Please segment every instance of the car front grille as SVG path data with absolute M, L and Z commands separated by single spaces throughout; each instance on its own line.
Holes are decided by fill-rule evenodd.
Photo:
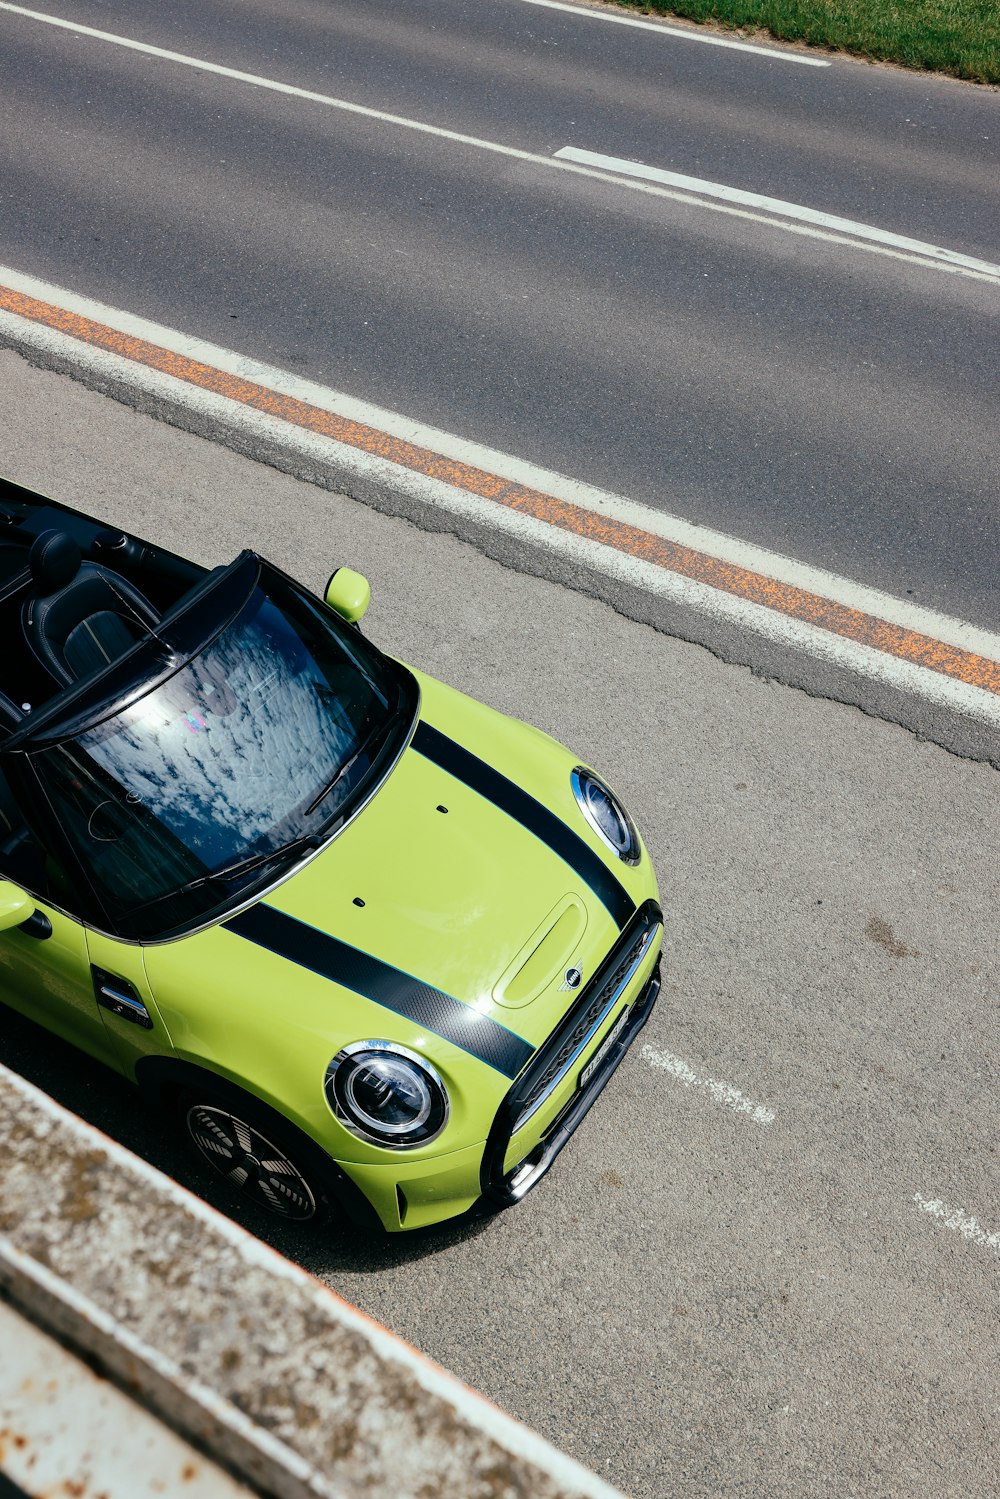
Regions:
M 517 1108 L 511 1133 L 516 1133 L 537 1111 L 558 1085 L 594 1036 L 630 981 L 646 954 L 661 920 L 659 911 L 648 911 L 644 908 L 630 926 L 584 993 L 528 1065 L 516 1084 Z
M 504 1177 L 505 1162 L 512 1137 L 545 1104 L 597 1036 L 642 963 L 650 956 L 664 919 L 657 901 L 650 899 L 637 910 L 581 995 L 514 1081 L 496 1115 L 485 1148 L 480 1172 L 484 1199 L 504 1207 L 519 1199 L 527 1188 L 515 1172 L 516 1180 Z M 527 1156 L 529 1165 L 538 1157 L 534 1170 L 528 1172 L 528 1187 L 544 1172 L 580 1122 L 620 1061 L 621 1056 L 645 1024 L 659 991 L 659 973 L 654 971 L 642 994 L 634 1002 L 620 1042 L 575 1094 L 557 1119 L 550 1124 L 539 1146 Z

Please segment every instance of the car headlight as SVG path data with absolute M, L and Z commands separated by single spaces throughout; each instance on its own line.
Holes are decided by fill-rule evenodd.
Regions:
M 601 840 L 625 863 L 635 866 L 640 860 L 640 844 L 634 824 L 619 800 L 603 780 L 592 771 L 578 766 L 571 774 L 573 792 L 585 818 Z
M 426 1060 L 384 1039 L 354 1043 L 337 1053 L 327 1068 L 324 1086 L 329 1105 L 344 1127 L 361 1139 L 389 1148 L 410 1148 L 427 1143 L 439 1134 L 447 1122 L 449 1110 L 448 1094 L 438 1073 Z

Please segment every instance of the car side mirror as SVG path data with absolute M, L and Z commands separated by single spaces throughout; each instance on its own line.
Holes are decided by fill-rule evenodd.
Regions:
M 371 600 L 371 589 L 368 580 L 360 573 L 348 567 L 341 567 L 332 574 L 326 586 L 324 597 L 326 605 L 350 624 L 356 624 L 364 615 Z
M 48 918 L 41 912 L 36 910 L 34 900 L 28 893 L 12 882 L 0 879 L 0 932 L 21 928 L 29 935 L 42 938 L 51 935 L 52 928 Z

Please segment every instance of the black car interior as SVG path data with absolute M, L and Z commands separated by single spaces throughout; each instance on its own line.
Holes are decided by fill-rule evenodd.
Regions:
M 0 860 L 7 861 L 12 857 L 23 832 L 24 826 L 15 798 L 4 776 L 0 772 Z M 0 692 L 0 735 L 9 734 L 22 718 L 15 706 L 4 694 Z
M 0 689 L 6 696 L 8 708 L 0 707 L 0 741 L 11 730 L 10 711 L 22 718 L 73 685 L 105 668 L 128 651 L 141 637 L 154 634 L 161 617 L 205 577 L 204 569 L 47 501 L 0 479 L 0 636 L 5 646 L 0 664 Z
M 20 810 L 17 799 L 0 767 L 0 877 L 11 878 L 44 896 L 51 886 L 50 871 L 38 846 L 29 831 Z M 7 735 L 23 721 L 23 715 L 5 694 L 0 693 L 0 736 Z
M 163 614 L 204 580 L 205 570 L 70 511 L 66 511 L 9 482 L 0 479 L 0 638 L 5 643 L 0 660 L 0 747 L 33 710 L 52 702 L 61 692 L 105 668 L 156 627 Z M 51 885 L 53 875 L 27 828 L 0 758 L 0 877 L 13 878 L 41 894 Z
M 133 583 L 102 564 L 83 560 L 78 542 L 65 531 L 52 529 L 36 537 L 27 555 L 32 584 L 22 607 L 22 624 L 25 641 L 40 663 L 59 684 L 68 685 L 87 676 L 124 654 L 134 642 L 159 623 L 159 613 Z

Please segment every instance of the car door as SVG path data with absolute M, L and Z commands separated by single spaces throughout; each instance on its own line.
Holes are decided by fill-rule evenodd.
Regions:
M 94 995 L 105 1030 L 113 1044 L 118 1063 L 129 1078 L 134 1080 L 136 1064 L 142 1057 L 172 1050 L 170 1038 L 154 1000 L 146 974 L 142 947 L 136 943 L 122 941 L 89 928 L 86 933 Z
M 73 892 L 56 859 L 22 823 L 10 837 L 10 798 L 0 798 L 0 841 L 0 878 L 12 881 L 32 896 L 36 913 L 28 924 L 0 932 L 0 1000 L 103 1062 L 133 1077 L 136 1063 L 141 1056 L 170 1049 L 170 1042 L 147 983 L 141 946 L 120 941 L 88 926 L 68 910 L 74 902 Z M 6 805 L 7 827 L 2 815 Z
M 39 922 L 33 923 L 34 931 L 17 928 L 0 932 L 0 1000 L 100 1060 L 116 1067 L 121 1066 L 114 1040 L 105 1025 L 95 995 L 86 932 L 82 923 L 48 900 L 34 895 Z
M 0 879 L 10 880 L 33 899 L 36 913 L 27 923 L 0 932 L 0 999 L 92 1055 L 134 1077 L 135 1063 L 143 1055 L 171 1048 L 146 980 L 142 949 L 138 944 L 119 940 L 81 917 L 80 912 L 92 917 L 93 891 L 88 905 L 84 904 L 86 880 L 78 863 L 70 866 L 44 802 L 35 800 L 35 779 L 16 764 L 0 767 Z
M 112 1067 L 133 1077 L 136 1060 L 149 1052 L 169 1049 L 169 1041 L 148 989 L 141 947 L 108 936 L 81 920 L 81 886 L 75 882 L 42 813 L 43 803 L 31 796 L 34 780 L 22 773 L 12 782 L 9 763 L 0 768 L 0 880 L 10 880 L 32 899 L 35 913 L 26 922 L 0 932 L 0 1001 Z
M 0 932 L 0 1000 L 98 1059 L 117 1068 L 123 1064 L 113 1034 L 106 1025 L 96 995 L 86 928 L 75 912 L 77 897 L 60 859 L 55 856 L 42 837 L 25 820 L 28 799 L 23 786 L 15 790 L 0 769 L 0 879 L 9 880 L 31 896 L 36 910 L 29 922 Z

